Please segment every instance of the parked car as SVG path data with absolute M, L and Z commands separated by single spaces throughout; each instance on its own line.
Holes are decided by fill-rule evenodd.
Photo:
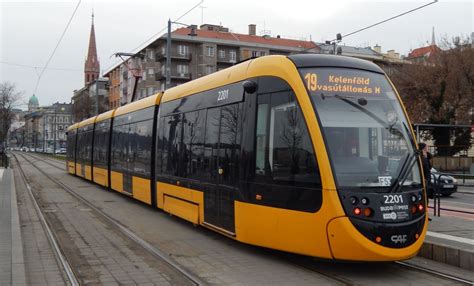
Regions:
M 442 173 L 438 173 L 437 169 L 432 168 L 431 171 L 431 183 L 428 187 L 428 195 L 431 199 L 433 196 L 434 188 L 436 182 L 438 185 L 438 192 L 440 192 L 441 196 L 447 197 L 456 192 L 458 187 L 456 178 L 453 177 L 448 175 L 443 175 Z
M 56 153 L 57 154 L 66 154 L 67 150 L 66 148 L 61 148 L 57 150 Z

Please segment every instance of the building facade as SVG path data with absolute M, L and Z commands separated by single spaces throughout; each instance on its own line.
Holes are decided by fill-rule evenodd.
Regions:
M 125 105 L 131 101 L 135 80 L 138 80 L 135 99 L 143 98 L 166 89 L 212 73 L 231 66 L 249 58 L 270 55 L 287 55 L 302 52 L 316 52 L 320 49 L 316 44 L 310 41 L 286 39 L 279 36 L 273 37 L 269 35 L 259 36 L 255 33 L 256 25 L 249 25 L 249 34 L 239 34 L 230 32 L 228 28 L 218 25 L 205 24 L 198 27 L 192 26 L 175 30 L 171 33 L 171 43 L 170 56 L 171 60 L 170 73 L 170 83 L 166 84 L 166 57 L 167 35 L 163 35 L 144 48 L 133 57 L 129 58 L 126 62 L 119 65 L 106 72 L 104 76 L 109 78 L 109 85 L 114 95 L 109 97 L 109 106 L 116 106 L 117 96 L 120 97 L 120 105 Z

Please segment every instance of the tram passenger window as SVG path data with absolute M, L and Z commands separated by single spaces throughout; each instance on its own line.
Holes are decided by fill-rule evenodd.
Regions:
M 220 108 L 213 108 L 207 110 L 206 125 L 205 136 L 204 153 L 203 170 L 205 174 L 208 174 L 206 179 L 213 181 L 217 180 L 218 168 L 218 152 L 219 134 L 220 112 Z
M 272 93 L 270 117 L 269 162 L 274 180 L 313 182 L 318 183 L 319 179 L 316 175 L 316 163 L 312 145 L 304 118 L 294 96 L 293 92 Z
M 136 129 L 134 135 L 133 141 L 135 141 L 135 145 L 133 150 L 136 152 L 134 164 L 134 170 L 135 174 L 144 176 L 149 178 L 150 174 L 151 153 L 152 147 L 152 136 L 153 120 L 148 120 L 137 123 L 135 127 Z
M 267 117 L 269 105 L 267 104 L 258 104 L 257 118 L 256 139 L 256 165 L 255 170 L 256 174 L 261 175 L 265 175 L 265 153 L 267 137 L 266 138 L 267 130 Z
M 204 126 L 206 113 L 204 109 L 200 111 L 190 112 L 183 114 L 183 145 L 181 157 L 183 171 L 181 176 L 189 178 L 198 179 L 202 171 L 203 163 L 204 141 Z
M 175 176 L 180 176 L 180 170 L 178 169 L 179 163 L 179 155 L 181 147 L 182 118 L 182 114 L 177 114 L 165 117 L 165 122 L 164 139 L 165 143 L 162 157 L 163 169 L 163 173 L 168 175 Z

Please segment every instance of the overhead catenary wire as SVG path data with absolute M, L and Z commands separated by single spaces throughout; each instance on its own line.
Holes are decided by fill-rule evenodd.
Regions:
M 438 0 L 435 0 L 431 2 L 418 7 L 402 13 L 389 18 L 373 24 L 344 35 L 342 35 L 342 38 L 344 38 L 357 33 L 373 27 L 389 21 L 407 14 L 423 8 L 427 6 L 431 5 L 438 2 Z M 337 38 L 332 40 L 330 41 L 333 42 L 337 40 Z
M 130 53 L 135 53 L 139 52 L 142 47 L 150 41 L 153 40 L 159 35 L 166 30 L 168 26 L 166 25 L 161 29 L 146 40 L 139 44 L 136 48 L 132 49 Z M 201 0 L 201 1 L 188 10 L 184 13 L 174 20 L 172 20 L 172 22 L 176 22 L 178 21 L 188 14 L 204 2 L 204 0 Z M 109 71 L 114 67 L 118 65 L 118 63 L 114 63 L 116 64 L 113 64 L 108 68 L 105 70 Z M 115 55 L 114 53 L 111 57 Z
M 15 66 L 32 69 L 38 70 L 36 69 L 41 69 L 45 68 L 45 66 L 34 66 L 17 63 L 2 61 L 0 61 L 0 64 Z M 46 67 L 46 71 L 47 70 L 67 71 L 76 72 L 83 72 L 83 70 L 75 69 L 62 68 L 52 67 Z
M 37 82 L 35 88 L 34 93 L 36 93 L 40 82 L 43 75 L 48 66 L 52 59 L 61 42 L 69 27 L 81 3 L 81 0 L 79 0 L 68 22 L 56 45 L 42 70 L 38 76 Z

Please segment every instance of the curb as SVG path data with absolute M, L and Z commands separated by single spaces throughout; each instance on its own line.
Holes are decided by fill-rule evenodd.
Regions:
M 418 254 L 419 257 L 421 257 L 450 265 L 464 269 L 474 271 L 474 251 L 462 249 L 455 248 L 451 246 L 445 244 L 439 243 L 434 243 L 429 241 L 425 241 L 423 245 Z

